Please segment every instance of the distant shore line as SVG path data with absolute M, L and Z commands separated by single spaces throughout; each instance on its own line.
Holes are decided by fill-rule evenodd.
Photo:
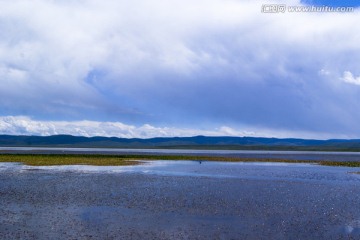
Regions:
M 124 166 L 141 164 L 142 161 L 157 160 L 181 160 L 204 161 L 238 162 L 263 162 L 286 163 L 301 163 L 316 164 L 326 166 L 355 167 L 360 167 L 360 161 L 340 161 L 306 160 L 279 159 L 273 158 L 259 158 L 237 157 L 209 156 L 183 155 L 130 155 L 126 154 L 108 155 L 100 154 L 102 155 L 92 154 L 7 154 L 0 154 L 0 162 L 16 162 L 31 166 L 45 166 L 68 165 L 83 165 L 106 166 Z

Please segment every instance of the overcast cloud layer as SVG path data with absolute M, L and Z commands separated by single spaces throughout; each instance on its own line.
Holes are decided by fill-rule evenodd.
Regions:
M 329 137 L 360 138 L 360 40 L 360 10 L 349 13 L 299 13 L 267 14 L 261 13 L 261 6 L 268 1 L 246 0 L 170 0 L 166 1 L 144 0 L 125 1 L 119 0 L 98 1 L 92 0 L 60 1 L 42 0 L 0 1 L 0 117 L 0 134 L 24 134 L 43 135 L 63 133 L 90 136 L 94 135 L 136 137 L 201 135 L 247 135 L 325 138 Z M 289 5 L 301 5 L 300 0 L 285 1 Z M 18 125 L 20 120 L 31 129 Z

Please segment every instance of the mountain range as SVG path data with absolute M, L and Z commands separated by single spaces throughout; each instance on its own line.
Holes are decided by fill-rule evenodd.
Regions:
M 153 138 L 146 139 L 136 138 L 99 137 L 88 137 L 65 135 L 41 136 L 24 136 L 0 135 L 0 147 L 67 147 L 108 148 L 152 148 L 157 149 L 161 148 L 168 149 L 224 149 L 255 150 L 287 150 L 328 151 L 360 151 L 360 139 L 341 139 L 319 140 L 308 139 L 286 138 L 273 138 L 251 137 L 213 137 L 205 136 L 183 137 Z

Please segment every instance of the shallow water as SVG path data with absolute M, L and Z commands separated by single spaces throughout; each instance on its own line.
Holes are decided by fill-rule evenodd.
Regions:
M 308 164 L 268 163 L 233 163 L 198 161 L 148 161 L 143 165 L 119 167 L 100 166 L 68 166 L 32 167 L 14 163 L 0 163 L 0 239 L 177 239 L 356 239 L 360 238 L 360 175 L 351 173 L 360 170 L 360 168 L 331 167 Z
M 275 179 L 281 179 L 289 181 L 310 181 L 314 179 L 318 181 L 331 181 L 341 182 L 345 181 L 356 182 L 360 182 L 360 175 L 353 172 L 360 172 L 360 167 L 356 168 L 324 166 L 313 164 L 258 162 L 225 162 L 203 161 L 182 161 L 158 160 L 156 161 L 140 161 L 144 164 L 129 166 L 101 166 L 79 165 L 49 166 L 29 166 L 18 163 L 0 163 L 0 172 L 7 172 L 20 173 L 32 171 L 39 171 L 43 173 L 61 172 L 88 173 L 130 173 L 151 174 L 167 176 L 179 176 L 198 177 L 221 178 L 274 180 Z

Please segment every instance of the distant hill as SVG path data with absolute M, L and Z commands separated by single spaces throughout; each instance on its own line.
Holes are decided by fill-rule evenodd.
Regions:
M 289 138 L 284 139 L 272 138 L 244 137 L 209 137 L 205 136 L 185 137 L 157 138 L 143 139 L 135 138 L 97 137 L 85 137 L 66 135 L 42 136 L 22 136 L 0 135 L 0 147 L 83 147 L 92 148 L 96 147 L 107 148 L 144 148 L 193 149 L 228 149 L 251 150 L 306 150 L 310 151 L 315 150 L 322 151 L 360 151 L 360 139 L 344 140 L 340 139 L 322 140 L 312 140 Z

